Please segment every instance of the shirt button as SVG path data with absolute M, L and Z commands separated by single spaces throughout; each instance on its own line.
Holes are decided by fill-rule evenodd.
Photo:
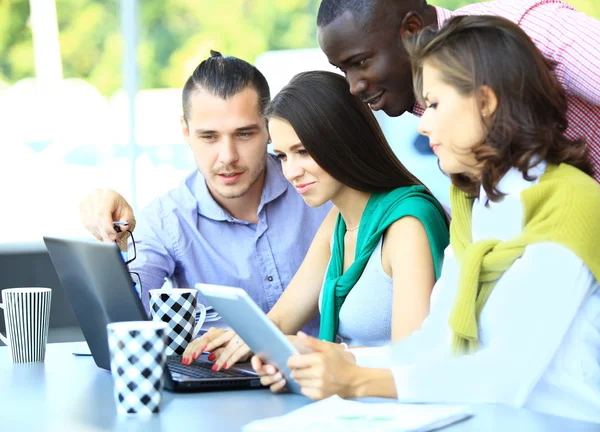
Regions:
M 272 276 L 268 276 L 267 280 L 270 282 L 274 281 L 273 280 L 273 277 Z

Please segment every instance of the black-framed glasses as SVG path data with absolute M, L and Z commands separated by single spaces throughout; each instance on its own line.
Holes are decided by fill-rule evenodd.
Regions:
M 142 284 L 141 279 L 138 273 L 133 271 L 129 271 L 130 276 L 134 285 L 134 288 L 139 297 L 141 298 L 142 292 Z M 137 256 L 137 252 L 135 240 L 133 234 L 131 230 L 127 229 L 126 231 L 129 235 L 131 237 L 131 241 L 133 250 L 133 258 L 125 260 L 125 264 L 128 268 L 129 264 L 135 260 Z M 113 226 L 117 232 L 122 232 L 122 231 L 118 224 Z
M 131 277 L 134 284 L 134 288 L 141 299 L 142 293 L 142 284 L 141 279 L 139 273 L 132 271 L 128 271 Z M 127 230 L 131 238 L 131 241 L 134 254 L 133 258 L 127 260 L 125 263 L 127 266 L 137 258 L 137 252 L 135 240 L 133 234 L 131 230 Z

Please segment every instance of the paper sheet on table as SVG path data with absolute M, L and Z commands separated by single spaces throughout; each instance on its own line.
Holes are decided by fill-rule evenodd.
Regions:
M 315 431 L 338 432 L 367 431 L 371 432 L 380 431 L 399 431 L 424 432 L 443 427 L 473 415 L 467 406 L 384 403 L 368 403 L 344 400 L 337 396 L 333 396 L 327 399 L 309 405 L 282 416 L 255 421 L 246 425 L 243 429 L 244 432 L 297 431 Z

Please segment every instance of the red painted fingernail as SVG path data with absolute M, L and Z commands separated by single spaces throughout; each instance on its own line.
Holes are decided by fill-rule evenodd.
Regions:
M 224 365 L 224 369 L 228 369 L 228 366 L 226 362 Z
M 218 369 L 218 368 L 217 364 L 214 364 L 212 368 L 212 371 L 217 371 Z
M 206 349 L 208 345 L 206 345 L 202 348 L 201 352 L 202 352 L 206 351 Z
M 210 361 L 214 361 L 216 359 L 216 355 L 215 353 L 211 353 L 208 357 L 209 362 Z
M 192 355 L 192 360 L 196 361 L 195 360 L 199 357 L 199 354 L 196 352 L 195 351 Z
M 182 364 L 187 365 L 188 359 L 186 358 L 182 358 Z

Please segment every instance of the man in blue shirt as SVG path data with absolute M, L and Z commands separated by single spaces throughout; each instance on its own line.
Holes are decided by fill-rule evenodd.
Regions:
M 157 199 L 141 212 L 135 232 L 136 258 L 129 266 L 141 279 L 143 303 L 148 311 L 148 291 L 162 286 L 167 277 L 175 287 L 193 287 L 196 282 L 242 287 L 266 313 L 271 309 L 298 269 L 320 224 L 331 207 L 329 204 L 316 209 L 310 208 L 283 175 L 280 162 L 266 151 L 269 137 L 264 111 L 271 98 L 268 85 L 260 70 L 242 60 L 211 51 L 211 56 L 200 64 L 185 84 L 182 97 L 183 113 L 181 120 L 183 134 L 195 157 L 198 170 L 187 177 L 178 188 Z M 89 231 L 101 241 L 127 241 L 113 229 L 113 220 L 129 221 L 131 231 L 136 224 L 132 209 L 122 196 L 111 190 L 98 190 L 89 195 L 80 205 L 80 218 Z M 313 319 L 305 329 L 314 334 L 318 333 L 318 319 Z

